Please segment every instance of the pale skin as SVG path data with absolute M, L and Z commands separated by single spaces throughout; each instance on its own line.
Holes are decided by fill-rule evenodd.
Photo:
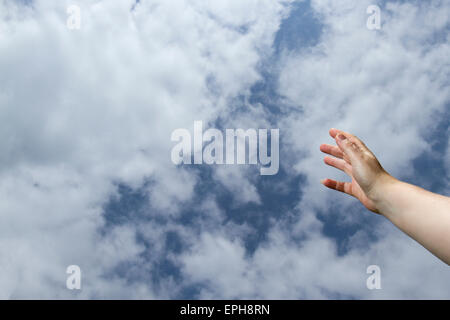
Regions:
M 356 198 L 369 210 L 385 217 L 401 230 L 414 239 L 445 263 L 450 265 L 450 197 L 433 193 L 414 185 L 398 180 L 385 171 L 375 156 L 362 141 L 352 134 L 333 128 L 329 132 L 331 137 L 335 140 L 337 145 L 321 144 L 320 150 L 329 155 L 324 158 L 325 163 L 345 172 L 351 178 L 351 182 L 345 182 L 328 179 L 324 179 L 320 182 L 328 188 L 346 193 Z

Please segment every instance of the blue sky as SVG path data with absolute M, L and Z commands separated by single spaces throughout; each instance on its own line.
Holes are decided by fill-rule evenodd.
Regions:
M 344 1 L 338 4 L 325 0 L 303 1 L 230 1 L 226 3 L 176 0 L 172 2 L 158 1 L 79 1 L 82 21 L 80 30 L 66 30 L 67 4 L 42 0 L 1 4 L 0 47 L 5 53 L 0 57 L 0 107 L 4 152 L 0 159 L 0 188 L 5 200 L 0 209 L 0 225 L 5 226 L 0 237 L 0 252 L 5 273 L 0 276 L 0 298 L 240 298 L 305 299 L 351 298 L 356 299 L 449 298 L 449 269 L 381 217 L 371 213 L 355 200 L 322 188 L 319 178 L 343 176 L 323 164 L 319 143 L 332 142 L 326 133 L 331 126 L 355 133 L 374 151 L 385 168 L 396 177 L 442 194 L 449 193 L 449 118 L 448 17 L 450 6 L 444 1 L 375 1 L 381 8 L 382 29 L 375 31 L 366 29 L 368 1 Z M 195 119 L 217 128 L 280 128 L 280 170 L 276 176 L 261 176 L 255 166 L 175 166 L 170 160 L 170 133 L 177 128 L 191 128 Z M 71 292 L 65 288 L 65 268 L 70 264 L 78 264 L 83 271 L 83 290 Z M 383 290 L 368 290 L 365 285 L 367 266 L 374 264 L 381 266 Z
M 210 167 L 194 168 L 199 171 L 201 180 L 196 186 L 195 196 L 183 210 L 177 223 L 186 227 L 193 227 L 194 219 L 202 214 L 196 208 L 197 204 L 202 202 L 209 193 L 217 197 L 218 206 L 225 214 L 224 224 L 230 221 L 240 224 L 246 223 L 254 227 L 254 232 L 242 238 L 246 251 L 246 255 L 252 255 L 257 247 L 267 242 L 267 234 L 270 228 L 272 219 L 279 219 L 287 212 L 294 209 L 302 195 L 301 186 L 305 179 L 303 175 L 291 176 L 283 170 L 276 176 L 259 176 L 255 182 L 258 193 L 263 201 L 259 204 L 233 205 L 233 195 L 211 177 Z M 275 36 L 273 44 L 273 53 L 264 60 L 259 70 L 263 78 L 252 86 L 248 100 L 255 105 L 259 103 L 270 112 L 270 120 L 277 124 L 277 119 L 285 116 L 278 108 L 283 102 L 277 92 L 277 71 L 276 67 L 281 55 L 287 52 L 298 52 L 315 46 L 319 41 L 324 28 L 315 15 L 308 1 L 292 4 L 288 17 L 282 20 L 280 27 Z M 448 139 L 449 116 L 445 115 L 439 117 L 436 127 L 431 129 L 426 138 L 431 147 L 431 151 L 425 152 L 414 158 L 412 164 L 415 170 L 410 174 L 401 177 L 405 180 L 433 191 L 442 193 L 445 189 L 446 181 L 441 178 L 446 176 L 444 160 Z M 338 255 L 345 255 L 348 250 L 346 247 L 349 240 L 358 230 L 367 234 L 367 242 L 378 240 L 377 235 L 371 231 L 373 225 L 379 224 L 382 218 L 374 215 L 364 215 L 355 223 L 342 225 L 339 221 L 341 215 L 345 213 L 337 208 L 331 208 L 332 214 L 324 214 L 318 211 L 318 218 L 323 224 L 323 234 L 336 242 Z M 142 190 L 132 190 L 124 186 L 119 186 L 120 199 L 115 199 L 107 203 L 105 213 L 107 222 L 115 224 L 134 222 L 139 223 L 140 219 L 144 219 L 138 212 L 142 210 L 149 210 L 147 206 L 149 201 Z M 163 258 L 159 267 L 152 276 L 157 282 L 168 276 L 180 280 L 180 269 L 168 260 Z M 186 249 L 183 245 L 183 239 L 177 232 L 169 231 L 165 234 L 165 247 L 168 252 L 178 254 Z M 187 299 L 196 299 L 202 284 L 194 284 L 185 287 L 176 298 Z M 287 185 L 287 192 L 276 193 L 270 186 L 275 183 Z M 360 204 L 354 201 L 358 214 L 365 209 Z M 359 243 L 363 247 L 368 247 L 370 243 Z M 288 157 L 281 155 L 282 159 Z M 353 298 L 357 296 L 346 296 Z

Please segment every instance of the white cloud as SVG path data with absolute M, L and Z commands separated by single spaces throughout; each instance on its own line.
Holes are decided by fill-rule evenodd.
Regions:
M 180 209 L 180 205 L 192 197 L 196 179 L 195 173 L 174 166 L 170 160 L 170 133 L 177 128 L 191 126 L 195 120 L 209 121 L 228 114 L 227 102 L 246 90 L 260 77 L 257 68 L 262 51 L 269 49 L 285 8 L 282 1 L 228 1 L 225 11 L 202 1 L 142 1 L 131 11 L 134 1 L 76 1 L 81 9 L 81 30 L 67 30 L 67 6 L 74 1 L 35 0 L 29 7 L 18 2 L 0 1 L 0 114 L 0 176 L 1 208 L 0 212 L 1 282 L 0 296 L 8 298 L 91 297 L 151 297 L 156 294 L 151 286 L 131 285 L 116 276 L 105 277 L 124 261 L 137 261 L 142 250 L 135 238 L 135 228 L 130 226 L 101 235 L 100 230 L 104 225 L 102 207 L 115 192 L 115 182 L 123 183 L 136 188 L 151 180 L 149 192 L 153 207 L 168 215 Z M 64 288 L 66 267 L 71 264 L 80 264 L 85 279 L 82 293 L 76 295 Z
M 327 141 L 327 129 L 333 125 L 361 135 L 388 170 L 396 175 L 412 174 L 411 160 L 429 147 L 422 134 L 433 127 L 447 100 L 449 41 L 433 45 L 431 39 L 445 28 L 450 6 L 437 0 L 421 5 L 391 3 L 382 10 L 382 31 L 366 30 L 366 1 L 311 1 L 318 18 L 326 26 L 317 47 L 282 55 L 279 91 L 291 105 L 304 113 L 288 115 L 278 124 L 292 155 L 304 155 L 299 159 L 280 159 L 282 167 L 291 175 L 304 174 L 306 181 L 297 207 L 271 226 L 267 240 L 248 256 L 243 239 L 254 230 L 252 225 L 230 223 L 212 193 L 196 209 L 200 214 L 191 227 L 172 221 L 162 225 L 148 221 L 104 228 L 103 206 L 116 191 L 117 182 L 136 188 L 146 186 L 154 212 L 149 212 L 150 219 L 157 215 L 174 218 L 195 195 L 195 187 L 200 180 L 195 171 L 174 167 L 170 159 L 170 133 L 177 128 L 191 129 L 195 119 L 212 123 L 219 117 L 228 128 L 268 126 L 268 114 L 255 105 L 236 115 L 235 97 L 249 94 L 250 86 L 260 79 L 259 63 L 272 52 L 271 45 L 288 1 L 233 0 L 224 2 L 143 0 L 130 12 L 134 1 L 78 1 L 82 11 L 81 30 L 71 31 L 66 28 L 66 1 L 37 0 L 31 7 L 0 0 L 0 149 L 0 269 L 0 298 L 165 298 L 175 296 L 183 285 L 203 283 L 201 297 L 226 298 L 313 298 L 344 297 L 371 298 L 448 298 L 449 275 L 445 265 L 385 221 L 372 226 L 380 239 L 363 247 L 367 234 L 363 229 L 349 240 L 347 254 L 338 256 L 335 242 L 322 234 L 323 223 L 317 218 L 317 209 L 328 211 L 333 200 L 347 210 L 355 201 L 322 189 L 319 179 L 336 173 L 322 165 L 318 144 Z M 260 203 L 261 199 L 247 168 L 218 167 L 212 177 L 233 193 L 236 203 Z M 177 283 L 169 276 L 156 285 L 149 281 L 130 281 L 117 272 L 125 263 L 127 276 L 148 280 L 162 257 L 181 266 L 183 281 Z M 76 293 L 65 290 L 66 266 L 78 263 L 83 271 L 83 291 Z M 370 292 L 365 286 L 367 265 L 380 264 L 384 289 Z M 169 230 L 178 233 L 189 249 L 180 254 L 168 253 L 163 239 Z M 151 245 L 151 251 L 136 240 L 137 233 Z M 350 221 L 359 220 L 354 209 L 348 212 Z M 296 163 L 295 170 L 282 163 Z
M 442 1 L 412 4 L 389 3 L 382 10 L 382 28 L 379 32 L 366 29 L 366 9 L 370 1 L 312 1 L 312 6 L 324 27 L 322 37 L 316 47 L 298 52 L 284 52 L 279 82 L 279 92 L 285 96 L 290 107 L 296 107 L 303 113 L 286 117 L 280 125 L 292 147 L 291 154 L 304 154 L 297 162 L 295 169 L 306 176 L 306 183 L 302 188 L 302 199 L 293 213 L 298 222 L 291 226 L 281 220 L 271 230 L 269 239 L 248 258 L 243 253 L 243 245 L 229 238 L 224 245 L 211 239 L 199 242 L 193 251 L 184 257 L 185 272 L 200 281 L 208 283 L 202 294 L 204 298 L 232 298 L 237 296 L 245 298 L 342 298 L 351 297 L 373 299 L 429 298 L 446 299 L 450 297 L 448 267 L 381 217 L 373 226 L 367 226 L 349 238 L 345 255 L 338 255 L 336 243 L 322 234 L 323 223 L 317 219 L 318 210 L 331 216 L 332 205 L 339 208 L 345 225 L 362 220 L 361 215 L 371 214 L 355 206 L 356 200 L 325 189 L 319 183 L 319 179 L 326 177 L 346 178 L 334 169 L 324 167 L 318 146 L 324 142 L 331 142 L 327 131 L 332 126 L 358 134 L 376 154 L 388 171 L 399 177 L 413 175 L 412 160 L 430 147 L 424 137 L 435 128 L 449 101 L 448 81 L 450 69 L 447 63 L 450 47 L 441 35 L 446 29 L 450 6 Z M 381 267 L 382 290 L 367 290 L 366 285 L 366 268 L 373 263 Z M 229 281 L 225 283 L 220 273 L 222 264 L 233 260 L 233 267 L 224 275 Z M 197 259 L 204 261 L 200 272 L 195 272 Z M 377 236 L 378 240 L 368 238 L 369 228 Z

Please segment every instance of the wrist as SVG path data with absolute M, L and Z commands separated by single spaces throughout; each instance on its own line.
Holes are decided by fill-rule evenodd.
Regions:
M 377 177 L 374 183 L 371 187 L 367 194 L 368 198 L 373 202 L 380 213 L 383 214 L 384 210 L 383 210 L 386 204 L 388 197 L 389 191 L 393 185 L 400 183 L 400 181 L 395 178 L 385 171 L 383 170 Z

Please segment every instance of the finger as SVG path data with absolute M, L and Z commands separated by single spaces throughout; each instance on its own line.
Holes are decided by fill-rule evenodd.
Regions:
M 338 181 L 330 179 L 324 179 L 320 181 L 323 185 L 331 189 L 335 190 L 351 195 L 351 183 L 347 182 Z
M 361 151 L 368 150 L 368 149 L 364 142 L 361 140 L 356 136 L 350 133 L 339 130 L 335 130 L 339 133 L 337 134 L 341 133 L 346 136 L 349 141 L 357 146 L 360 150 Z
M 337 134 L 335 138 L 336 142 L 341 150 L 343 151 L 345 155 L 347 155 L 351 163 L 352 159 L 354 159 L 358 158 L 361 152 L 361 146 L 355 143 L 353 137 L 349 134 L 341 131 Z
M 336 136 L 336 135 L 341 131 L 335 128 L 331 128 L 329 131 L 330 136 L 334 139 Z
M 324 161 L 326 164 L 336 168 L 344 172 L 350 176 L 351 176 L 351 167 L 347 162 L 342 159 L 326 156 L 324 159 Z
M 320 146 L 320 150 L 325 153 L 329 154 L 338 158 L 343 159 L 344 154 L 338 146 L 335 146 L 327 144 L 323 144 L 321 145 Z

